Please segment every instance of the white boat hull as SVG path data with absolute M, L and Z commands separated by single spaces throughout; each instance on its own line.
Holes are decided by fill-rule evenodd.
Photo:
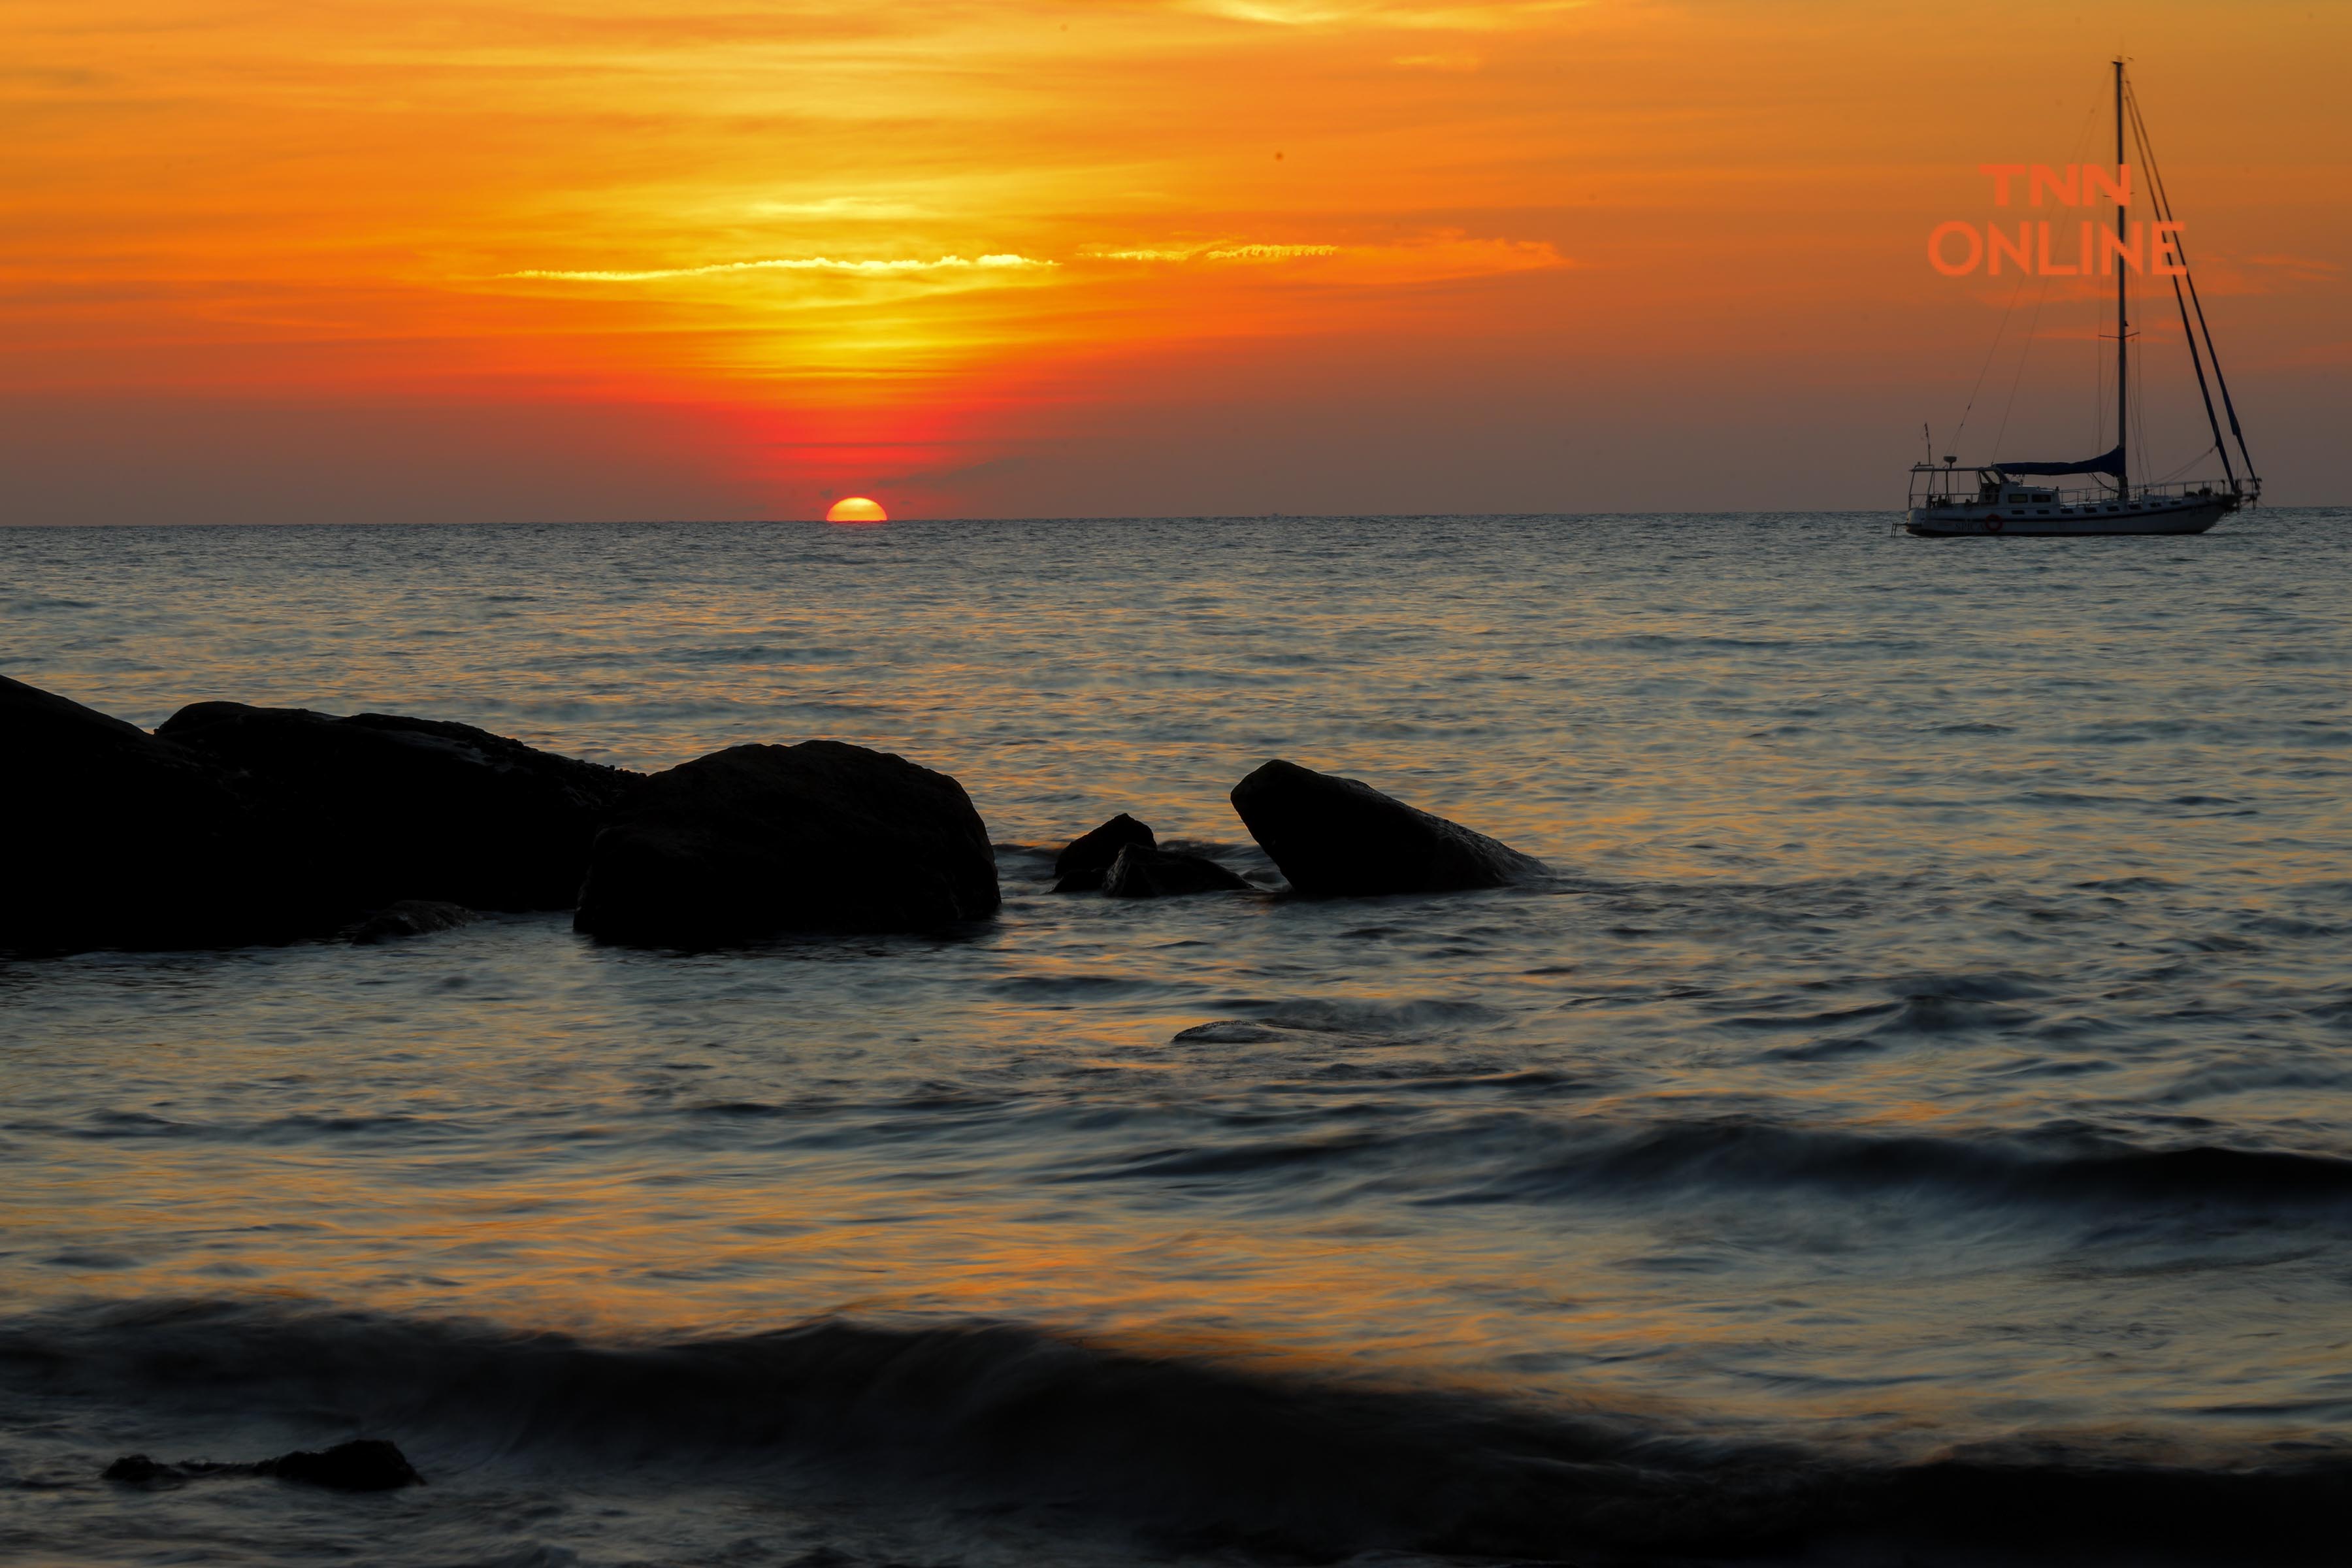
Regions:
M 2235 498 L 2222 497 L 2166 498 L 2112 510 L 2105 508 L 2017 507 L 1978 503 L 1916 507 L 1907 511 L 1906 528 L 1915 535 L 1937 537 L 2070 537 L 2203 533 L 2238 506 Z

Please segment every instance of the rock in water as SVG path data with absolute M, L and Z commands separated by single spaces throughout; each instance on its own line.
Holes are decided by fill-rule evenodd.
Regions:
M 1124 847 L 1136 844 L 1150 849 L 1157 845 L 1153 830 L 1147 825 L 1122 812 L 1070 843 L 1057 856 L 1054 868 L 1058 879 L 1055 892 L 1093 891 L 1102 887 L 1105 874 Z
M 469 923 L 477 918 L 474 911 L 456 904 L 425 900 L 405 900 L 373 912 L 341 933 L 354 945 L 374 945 L 448 930 Z
M 639 944 L 701 948 L 793 931 L 908 931 L 933 929 L 992 915 L 1000 903 L 993 854 L 982 821 L 957 780 L 892 755 L 835 742 L 813 741 L 792 746 L 741 744 L 654 775 L 594 840 L 574 928 L 605 940 Z
M 178 1467 L 156 1461 L 145 1454 L 124 1455 L 114 1461 L 102 1472 L 101 1479 L 136 1485 L 149 1485 L 184 1479 Z
M 319 926 L 296 895 L 291 871 L 265 812 L 238 780 L 191 750 L 45 690 L 0 676 L 0 820 L 6 837 L 5 882 L 0 882 L 0 951 L 62 952 L 98 948 L 162 949 L 225 946 L 290 937 Z
M 1321 773 L 1278 759 L 1260 766 L 1234 788 L 1230 798 L 1246 826 L 1297 891 L 1313 896 L 1364 896 L 1489 888 L 1526 881 L 1549 874 L 1543 863 L 1482 835 L 1395 800 L 1359 781 Z
M 173 1486 L 188 1480 L 210 1478 L 260 1475 L 339 1490 L 360 1491 L 389 1490 L 425 1482 L 394 1443 L 380 1439 L 361 1439 L 337 1445 L 322 1452 L 298 1451 L 254 1463 L 226 1463 L 195 1460 L 166 1465 L 142 1454 L 127 1455 L 111 1463 L 102 1474 L 104 1479 L 142 1486 Z
M 1122 848 L 1103 877 L 1102 889 L 1108 896 L 1123 898 L 1162 897 L 1215 891 L 1255 891 L 1250 882 L 1206 857 L 1132 844 Z
M 257 1473 L 333 1489 L 358 1491 L 388 1490 L 424 1483 L 424 1479 L 393 1443 L 380 1439 L 362 1439 L 337 1445 L 322 1452 L 297 1451 L 260 1462 L 253 1468 Z
M 622 770 L 562 757 L 467 725 L 373 713 L 343 718 L 304 710 L 257 708 L 233 702 L 205 702 L 181 709 L 156 733 L 278 792 L 286 803 L 288 836 L 307 847 L 319 897 L 338 909 L 353 913 L 404 900 L 427 900 L 492 910 L 570 909 L 575 902 L 592 838 L 603 817 L 640 779 Z

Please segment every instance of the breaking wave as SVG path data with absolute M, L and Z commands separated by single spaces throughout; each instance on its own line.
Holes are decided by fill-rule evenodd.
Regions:
M 789 1468 L 817 1468 L 878 1492 L 908 1488 L 1052 1505 L 1169 1544 L 1321 1561 L 1374 1550 L 1550 1558 L 1585 1552 L 1774 1553 L 1835 1541 L 1959 1544 L 2055 1560 L 2085 1546 L 2137 1560 L 2320 1561 L 2352 1496 L 2352 1455 L 2285 1447 L 2148 1458 L 2146 1442 L 2123 1435 L 2024 1440 L 1895 1462 L 1731 1432 L 1655 1412 L 1522 1404 L 1464 1389 L 1366 1384 L 1319 1369 L 1255 1369 L 1193 1352 L 1106 1344 L 1002 1322 L 907 1326 L 824 1319 L 770 1332 L 622 1343 L 458 1321 L 238 1302 L 159 1301 L 50 1312 L 0 1324 L 7 1401 L 203 1416 L 320 1421 L 321 1411 L 462 1470 L 570 1472 L 583 1488 L 615 1467 L 750 1488 Z

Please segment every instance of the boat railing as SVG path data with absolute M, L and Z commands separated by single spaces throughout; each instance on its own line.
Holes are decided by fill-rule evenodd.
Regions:
M 2195 497 L 2234 496 L 2242 503 L 2251 505 L 2260 498 L 2260 479 L 2195 479 L 2132 487 L 2127 495 L 2119 495 L 2114 488 L 2095 485 L 2074 489 L 2027 485 L 2036 498 L 2029 505 L 2084 506 Z M 2003 500 L 1998 486 L 1986 492 L 1992 470 L 1958 468 L 1944 465 L 1918 464 L 1912 468 L 1911 506 L 1943 504 L 2017 504 L 2012 498 Z M 2008 489 L 2019 488 L 2012 480 Z

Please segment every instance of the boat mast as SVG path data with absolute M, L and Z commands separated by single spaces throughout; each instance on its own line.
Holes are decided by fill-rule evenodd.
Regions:
M 2127 369 L 2126 268 L 2119 259 L 2116 268 L 2117 284 L 2117 356 L 2116 384 L 2117 403 L 2116 449 L 2119 459 L 2119 496 L 2127 497 L 2129 489 L 2126 451 Z M 2116 156 L 2119 183 L 2125 176 L 2124 60 L 2119 57 L 2114 62 Z M 2119 251 L 2126 238 L 2126 204 L 2118 199 L 2115 211 L 2116 240 Z

